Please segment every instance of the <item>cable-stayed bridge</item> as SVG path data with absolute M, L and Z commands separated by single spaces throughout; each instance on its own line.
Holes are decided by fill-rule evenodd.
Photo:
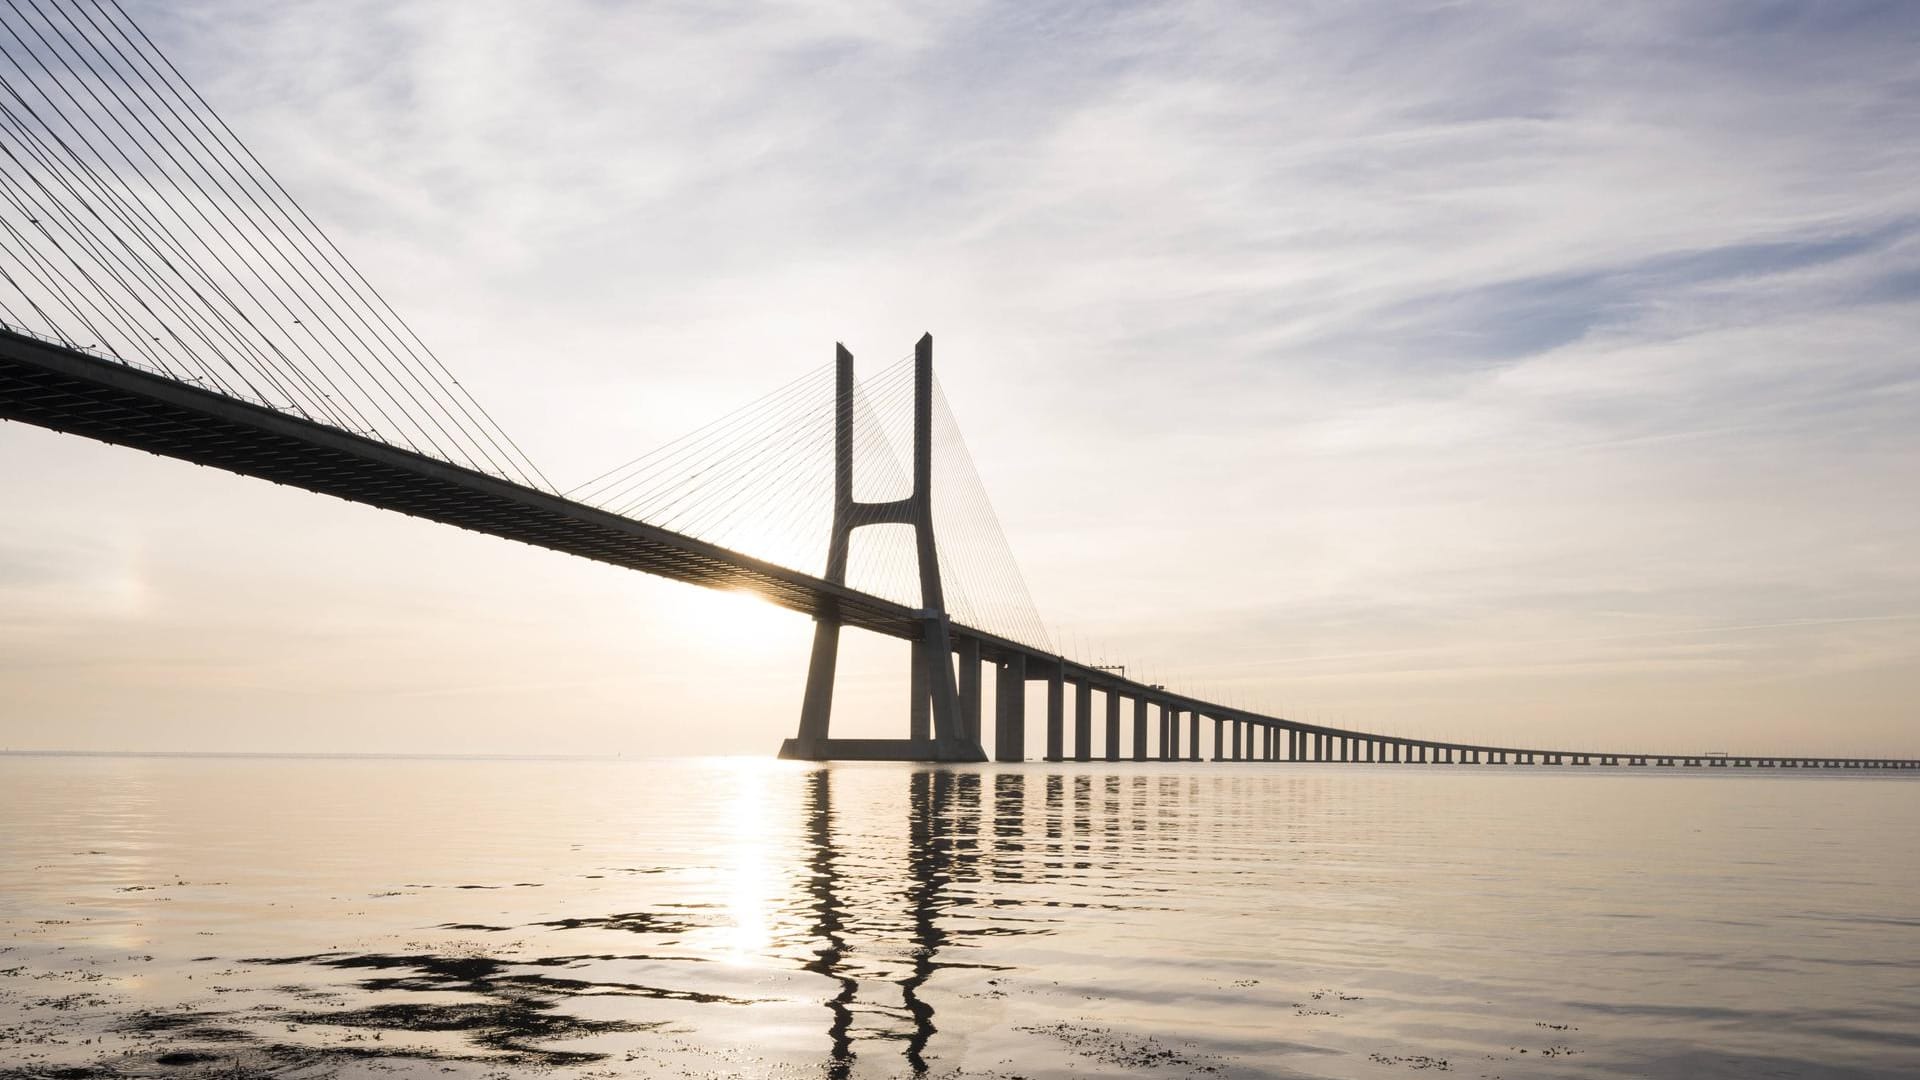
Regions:
M 1060 655 L 1038 616 L 935 376 L 931 337 L 905 358 L 859 381 L 849 352 L 722 419 L 567 492 L 557 490 L 114 0 L 8 0 L 0 21 L 0 417 L 265 479 L 707 587 L 749 591 L 815 619 L 815 638 L 797 732 L 781 753 L 805 759 L 983 760 L 983 720 L 991 702 L 995 757 L 1012 762 L 1028 756 L 1027 685 L 1044 683 L 1041 752 L 1048 760 L 1144 759 L 1920 769 L 1909 759 L 1679 755 L 1463 744 L 1307 724 L 1177 692 Z M 912 642 L 906 723 L 900 739 L 833 738 L 831 704 L 840 630 L 846 625 Z

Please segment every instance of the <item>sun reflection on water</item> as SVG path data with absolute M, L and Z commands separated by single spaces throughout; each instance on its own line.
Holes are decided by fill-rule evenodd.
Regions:
M 769 789 L 775 782 L 779 764 L 757 759 L 743 758 L 727 761 L 730 797 L 726 802 L 728 817 L 728 845 L 722 853 L 719 869 L 725 880 L 724 892 L 727 920 L 721 951 L 727 962 L 737 966 L 753 966 L 764 963 L 773 946 L 776 843 L 781 830 L 773 818 Z

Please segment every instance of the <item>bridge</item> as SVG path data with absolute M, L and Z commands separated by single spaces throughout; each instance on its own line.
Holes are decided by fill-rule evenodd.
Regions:
M 1916 770 L 1917 759 L 1699 755 L 1487 745 L 1422 739 L 1300 722 L 1178 692 L 1061 655 L 1040 624 L 934 374 L 932 337 L 922 337 L 910 356 L 861 382 L 849 352 L 734 414 L 566 493 L 556 489 L 118 5 L 46 0 L 0 15 L 0 406 L 0 417 L 257 478 L 713 589 L 746 591 L 814 619 L 814 639 L 796 733 L 779 748 L 790 759 L 984 761 L 983 724 L 990 700 L 996 760 L 1028 758 L 1028 684 L 1044 684 L 1039 753 L 1043 759 Z M 836 660 L 844 626 L 910 642 L 905 732 L 898 739 L 839 739 L 830 731 Z

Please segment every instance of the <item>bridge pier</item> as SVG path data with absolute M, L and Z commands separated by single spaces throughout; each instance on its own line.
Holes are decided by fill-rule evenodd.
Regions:
M 1212 718 L 1213 732 L 1213 744 L 1214 750 L 1212 760 L 1217 762 L 1224 759 L 1223 746 L 1224 727 L 1222 718 L 1216 716 Z
M 1046 701 L 1046 739 L 1045 760 L 1049 762 L 1059 762 L 1063 760 L 1064 750 L 1064 660 L 1055 663 L 1047 674 Z
M 1121 737 L 1120 716 L 1120 698 L 1117 687 L 1109 686 L 1104 689 L 1106 713 L 1105 736 L 1105 759 L 1109 762 L 1117 762 L 1120 758 L 1120 741 Z
M 995 760 L 1002 762 L 1024 762 L 1026 678 L 1026 657 L 1022 654 L 1015 654 L 997 666 Z M 977 694 L 977 664 L 976 660 L 976 690 Z
M 981 653 L 979 640 L 971 638 L 960 638 L 955 644 L 957 667 L 957 686 L 956 691 L 962 737 L 976 742 L 980 739 L 982 718 Z
M 1197 762 L 1201 760 L 1201 715 L 1196 709 L 1188 712 L 1189 727 L 1188 732 L 1188 760 Z
M 924 741 L 931 739 L 931 703 L 925 646 L 921 640 L 914 640 L 910 647 L 909 694 L 909 740 Z
M 1132 756 L 1135 761 L 1144 762 L 1148 756 L 1148 722 L 1149 702 L 1142 696 L 1136 695 L 1133 700 L 1133 713 Z
M 1089 762 L 1092 756 L 1092 686 L 1086 679 L 1075 681 L 1075 734 L 1074 757 L 1077 762 Z

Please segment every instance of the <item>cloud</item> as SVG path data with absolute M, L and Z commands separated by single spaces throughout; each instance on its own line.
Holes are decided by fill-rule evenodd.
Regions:
M 1249 693 L 1355 709 L 1353 720 L 1556 731 L 1611 703 L 1646 735 L 1765 713 L 1773 740 L 1797 740 L 1787 695 L 1748 680 L 1802 676 L 1810 688 L 1850 658 L 1913 670 L 1910 626 L 1865 622 L 1920 607 L 1920 510 L 1903 493 L 1920 461 L 1918 324 L 1920 11 L 1899 3 L 1552 6 L 1489 3 L 1108 5 L 297 3 L 267 7 L 206 0 L 135 8 L 140 20 L 563 487 L 780 384 L 848 341 L 870 371 L 933 329 L 946 386 L 1043 613 L 1149 668 L 1207 670 Z M 1753 649 L 1754 630 L 1675 667 L 1670 648 L 1601 646 L 1616 634 L 1696 632 L 1779 622 L 1778 648 Z M 1430 657 L 1383 696 L 1364 674 L 1284 662 L 1336 652 Z M 1851 707 L 1861 739 L 1893 733 L 1915 677 L 1881 676 Z M 1559 641 L 1543 660 L 1504 647 L 1515 639 Z

